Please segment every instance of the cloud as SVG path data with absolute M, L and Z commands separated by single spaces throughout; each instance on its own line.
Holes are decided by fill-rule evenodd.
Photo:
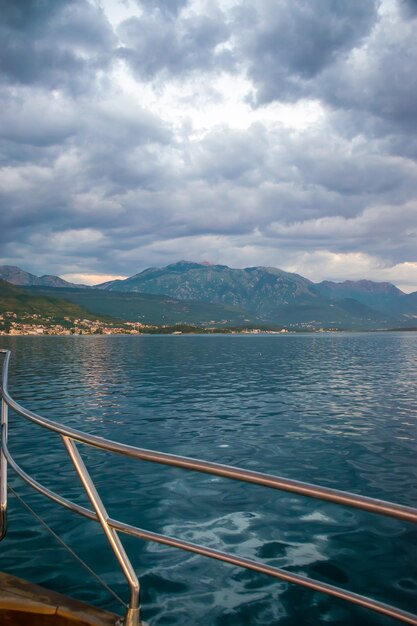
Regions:
M 409 18 L 409 17 L 413 18 L 417 17 L 417 4 L 415 0 L 400 0 L 400 7 L 405 17 Z
M 96 77 L 97 71 L 106 69 L 111 59 L 111 50 L 115 39 L 111 28 L 102 11 L 85 0 L 75 0 L 69 3 L 65 0 L 46 0 L 40 3 L 35 0 L 16 2 L 12 0 L 2 0 L 0 35 L 2 42 L 2 49 L 0 57 L 0 70 L 5 80 L 12 84 L 38 85 L 52 89 L 64 89 L 74 94 L 82 92 L 91 87 Z
M 121 45 L 118 52 L 120 58 L 124 59 L 135 74 L 141 79 L 153 79 L 157 77 L 178 76 L 195 71 L 208 71 L 231 67 L 233 61 L 229 51 L 221 48 L 221 44 L 229 40 L 230 32 L 224 13 L 214 5 L 205 13 L 190 12 L 186 14 L 175 15 L 166 9 L 167 3 L 163 3 L 160 9 L 159 3 L 149 2 L 153 9 L 152 11 L 144 11 L 140 17 L 132 17 L 124 21 L 118 29 Z M 174 8 L 179 3 L 174 3 Z
M 312 90 L 311 83 L 317 79 L 324 70 L 346 55 L 363 41 L 372 29 L 377 19 L 378 0 L 366 2 L 355 0 L 348 2 L 335 2 L 331 0 L 322 0 L 312 3 L 307 0 L 300 0 L 296 2 L 268 0 L 264 0 L 256 5 L 248 1 L 240 3 L 235 11 L 236 24 L 240 32 L 237 38 L 237 47 L 247 66 L 248 73 L 256 89 L 255 104 L 260 105 L 276 100 L 292 101 L 309 94 Z
M 332 278 L 362 277 L 389 276 L 412 285 L 417 251 L 417 121 L 415 117 L 417 53 L 414 4 L 405 0 L 343 2 L 323 0 L 313 7 L 310 2 L 209 0 L 125 2 L 119 14 L 114 0 L 105 0 L 101 5 L 86 0 L 33 2 L 21 3 L 0 1 L 2 10 L 0 76 L 0 263 L 19 265 L 38 274 L 130 275 L 150 265 L 159 265 L 183 258 L 206 259 L 235 266 L 274 265 L 324 279 L 327 261 Z
M 61 276 L 63 279 L 76 284 L 92 285 L 96 285 L 105 282 L 127 278 L 128 277 L 123 275 L 103 274 L 94 274 L 72 273 L 62 274 Z
M 417 96 L 417 81 L 414 70 L 417 58 L 417 43 L 415 35 L 416 21 L 401 18 L 401 13 L 395 13 L 377 24 L 365 47 L 352 51 L 351 55 L 338 61 L 324 73 L 319 90 L 321 97 L 333 107 L 356 112 L 358 121 L 365 115 L 380 121 L 379 127 L 374 125 L 375 130 L 381 134 L 392 132 L 396 127 L 403 128 L 408 132 L 416 130 L 417 114 L 415 103 Z
M 148 9 L 159 9 L 163 11 L 174 15 L 181 11 L 188 4 L 188 0 L 137 0 L 138 5 L 146 11 Z
M 394 282 L 399 288 L 408 293 L 415 290 L 417 274 L 417 263 L 404 262 L 392 265 L 379 262 L 373 257 L 364 253 L 337 253 L 326 251 L 307 252 L 303 257 L 297 259 L 296 263 L 287 269 L 291 270 L 315 281 L 326 280 L 333 280 L 339 282 L 346 280 L 361 280 L 365 276 L 378 282 Z
M 365 249 L 369 254 L 378 255 L 383 244 L 385 262 L 397 263 L 414 261 L 417 242 L 416 217 L 416 203 L 405 206 L 399 207 L 385 206 L 369 209 L 352 218 L 346 218 L 342 216 L 334 216 L 294 223 L 285 225 L 280 222 L 269 225 L 265 233 L 269 237 L 274 237 L 284 241 L 283 245 L 300 245 L 303 241 L 306 248 L 326 249 L 331 241 L 333 251 L 339 253 L 355 252 L 359 249 Z

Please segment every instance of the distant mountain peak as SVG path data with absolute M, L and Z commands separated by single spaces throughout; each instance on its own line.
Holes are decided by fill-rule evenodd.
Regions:
M 39 278 L 33 274 L 26 272 L 20 268 L 16 266 L 8 265 L 0 266 L 0 278 L 12 284 L 17 285 L 28 285 L 33 284 Z
M 21 286 L 36 286 L 60 288 L 84 287 L 86 286 L 71 283 L 55 275 L 44 275 L 40 277 L 28 272 L 27 272 L 16 266 L 4 265 L 0 267 L 0 278 L 11 284 Z
M 320 286 L 336 291 L 336 290 L 341 291 L 351 290 L 353 292 L 357 292 L 385 295 L 404 295 L 404 293 L 394 285 L 388 282 L 379 282 L 366 279 L 362 279 L 358 280 L 347 280 L 340 282 L 331 281 L 325 280 L 318 284 Z
M 182 260 L 175 262 L 168 265 L 165 269 L 184 269 L 186 270 L 188 269 L 199 268 L 203 267 L 207 265 L 207 263 L 202 263 L 194 261 L 185 260 Z M 160 269 L 164 269 L 165 268 L 158 268 Z

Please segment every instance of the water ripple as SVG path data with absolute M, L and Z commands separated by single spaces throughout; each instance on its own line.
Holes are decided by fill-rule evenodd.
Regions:
M 144 447 L 231 464 L 348 490 L 409 505 L 417 504 L 415 452 L 417 431 L 417 333 L 363 334 L 233 337 L 50 337 L 0 338 L 0 344 L 13 350 L 9 389 L 22 404 L 50 418 L 95 434 Z M 417 576 L 411 547 L 415 545 L 416 533 L 407 524 L 263 488 L 116 457 L 83 447 L 81 452 L 111 515 L 146 528 L 254 558 L 391 602 L 411 611 L 417 590 Z M 385 626 L 387 620 L 327 598 L 253 573 L 165 547 L 124 538 L 125 544 L 142 581 L 143 617 L 153 626 L 188 624 L 192 626 L 297 625 L 328 623 L 343 626 L 366 624 Z M 1 547 L 0 568 L 114 610 L 118 607 L 12 499 L 8 537 Z M 21 465 L 44 484 L 85 505 L 86 498 L 59 438 L 11 414 L 10 447 Z M 13 485 L 82 556 L 99 571 L 120 595 L 127 596 L 124 582 L 99 528 L 49 504 L 12 478 Z

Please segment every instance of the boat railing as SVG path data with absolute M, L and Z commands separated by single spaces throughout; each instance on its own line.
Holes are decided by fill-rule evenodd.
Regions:
M 241 567 L 341 599 L 403 622 L 417 626 L 417 616 L 405 611 L 342 588 L 257 561 L 137 527 L 112 518 L 108 514 L 78 449 L 79 444 L 140 460 L 204 473 L 292 493 L 347 506 L 417 524 L 417 509 L 410 507 L 352 493 L 231 466 L 132 446 L 92 435 L 45 418 L 21 406 L 8 392 L 8 370 L 11 351 L 0 349 L 4 356 L 1 381 L 0 525 L 0 540 L 5 536 L 7 525 L 7 470 L 8 466 L 30 486 L 56 503 L 93 521 L 99 522 L 115 555 L 130 588 L 130 600 L 124 619 L 125 626 L 136 626 L 140 623 L 139 606 L 139 581 L 121 541 L 118 532 L 146 540 L 174 547 Z M 82 506 L 56 493 L 40 483 L 24 471 L 13 458 L 8 448 L 8 409 L 36 424 L 59 435 L 79 477 L 91 504 L 91 509 Z

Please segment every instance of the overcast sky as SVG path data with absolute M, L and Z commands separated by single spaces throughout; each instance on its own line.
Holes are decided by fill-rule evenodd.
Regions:
M 417 290 L 417 0 L 0 0 L 0 264 L 17 265 L 36 274 L 58 274 L 70 280 L 94 283 L 183 259 L 226 264 L 235 267 L 266 265 L 297 272 L 313 280 L 359 278 L 391 281 L 406 291 Z

